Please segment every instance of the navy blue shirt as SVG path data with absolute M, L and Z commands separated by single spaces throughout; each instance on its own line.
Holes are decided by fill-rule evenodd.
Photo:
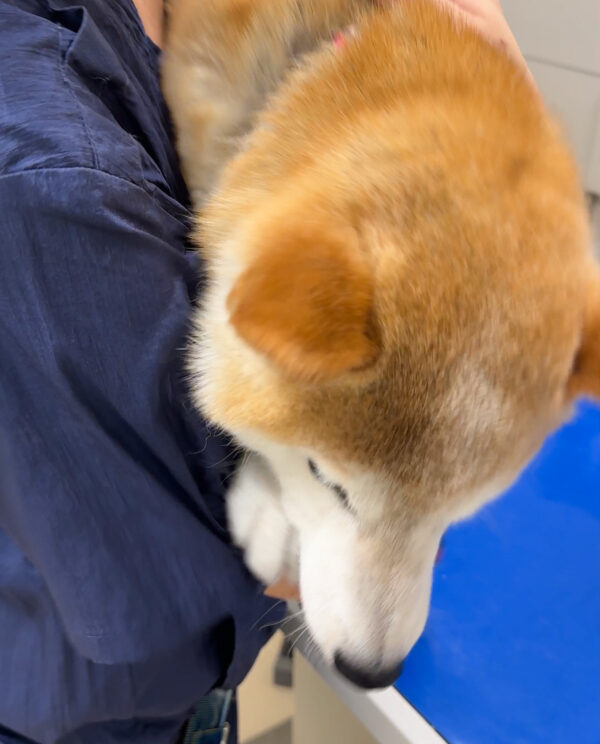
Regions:
M 0 0 L 0 743 L 11 744 L 21 736 L 45 744 L 165 744 L 171 741 L 195 700 L 216 685 L 234 686 L 245 676 L 268 632 L 256 630 L 271 605 L 229 544 L 223 520 L 223 490 L 231 469 L 231 448 L 190 407 L 180 366 L 187 322 L 201 275 L 195 253 L 185 244 L 190 216 L 158 80 L 159 51 L 145 35 L 131 0 Z

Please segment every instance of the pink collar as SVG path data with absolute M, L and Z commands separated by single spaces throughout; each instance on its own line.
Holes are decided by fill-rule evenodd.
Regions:
M 348 37 L 352 37 L 356 36 L 356 27 L 352 25 L 341 31 L 336 32 L 333 37 L 333 43 L 335 47 L 339 49 L 343 47 L 347 41 Z

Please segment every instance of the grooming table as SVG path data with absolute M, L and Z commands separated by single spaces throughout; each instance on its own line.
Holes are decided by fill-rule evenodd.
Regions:
M 423 636 L 406 660 L 404 671 L 394 688 L 365 694 L 354 689 L 336 673 L 308 655 L 320 674 L 381 744 L 600 744 L 600 409 L 586 403 L 579 407 L 578 415 L 548 441 L 539 455 L 508 493 L 470 520 L 451 529 L 444 538 L 443 554 L 436 568 L 430 617 Z

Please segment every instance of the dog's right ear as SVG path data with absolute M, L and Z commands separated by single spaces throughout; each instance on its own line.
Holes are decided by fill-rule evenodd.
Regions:
M 361 253 L 358 235 L 350 228 L 317 223 L 308 216 L 303 224 L 293 224 L 283 221 L 261 232 L 259 249 L 247 270 L 239 277 L 228 298 L 230 321 L 241 338 L 270 361 L 288 378 L 309 383 L 328 382 L 350 372 L 370 367 L 379 355 L 379 338 L 373 312 L 374 280 L 367 258 Z
M 576 357 L 573 371 L 570 382 L 569 389 L 573 396 L 592 396 L 600 399 L 600 271 L 597 280 L 593 285 L 587 307 L 581 346 Z

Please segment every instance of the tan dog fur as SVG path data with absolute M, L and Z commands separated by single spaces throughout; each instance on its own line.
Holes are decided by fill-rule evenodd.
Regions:
M 573 161 L 559 129 L 533 91 L 530 79 L 513 60 L 430 1 L 408 0 L 383 6 L 352 0 L 176 0 L 173 9 L 164 73 L 164 89 L 174 116 L 184 171 L 199 213 L 195 233 L 210 281 L 188 357 L 195 400 L 207 416 L 268 459 L 281 489 L 268 508 L 280 509 L 300 536 L 301 587 L 312 632 L 329 658 L 340 648 L 362 663 L 382 669 L 407 652 L 422 628 L 435 547 L 442 531 L 508 485 L 552 429 L 565 419 L 577 394 L 600 394 L 600 272 L 591 255 L 584 201 Z M 349 561 L 359 594 L 349 587 L 333 612 L 341 630 L 321 629 L 325 589 L 311 602 L 313 574 L 302 574 L 304 529 L 308 546 L 311 521 L 296 520 L 295 505 L 310 486 L 286 485 L 283 468 L 297 468 L 296 458 L 313 457 L 331 481 L 344 485 L 354 510 Z M 376 605 L 385 606 L 386 642 L 377 647 L 370 631 L 345 628 L 342 607 L 358 601 L 367 626 Z M 352 24 L 358 32 L 338 50 L 329 43 L 333 33 Z M 413 621 L 401 619 L 414 589 L 420 609 Z M 392 584 L 403 588 L 392 602 Z

